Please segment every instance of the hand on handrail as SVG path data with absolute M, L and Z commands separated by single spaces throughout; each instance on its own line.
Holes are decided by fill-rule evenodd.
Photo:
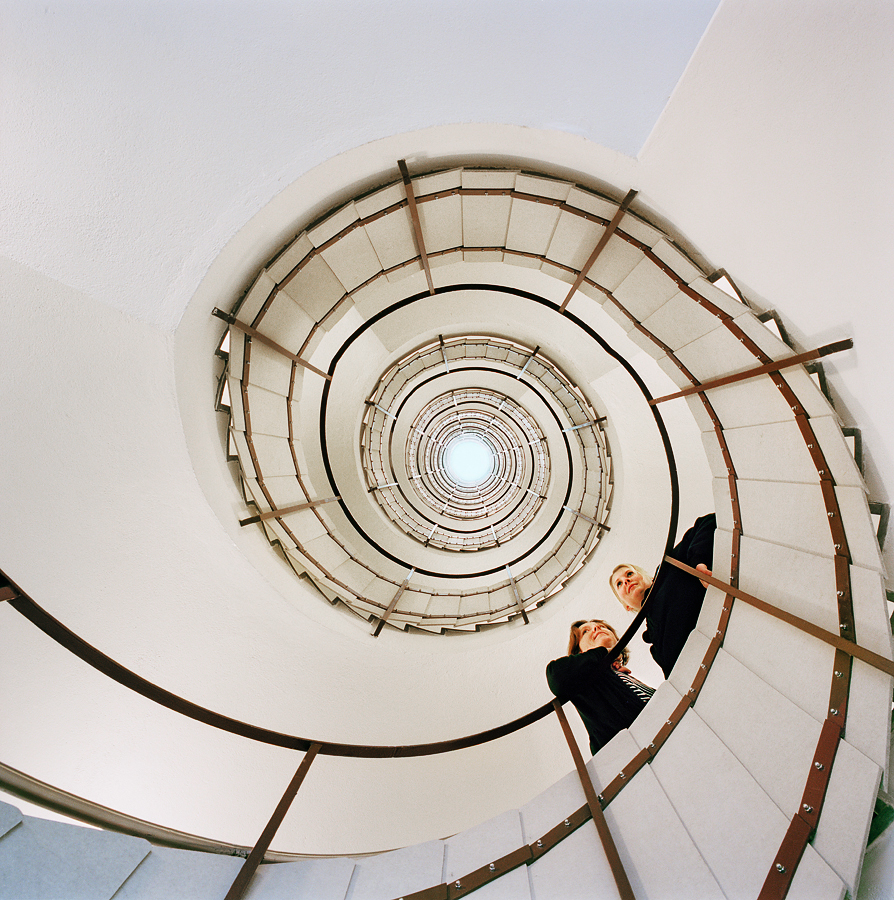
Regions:
M 703 572 L 710 577 L 714 576 L 712 572 L 705 563 L 700 563 L 695 567 L 698 571 Z M 709 587 L 709 582 L 700 579 L 701 585 L 705 588 Z

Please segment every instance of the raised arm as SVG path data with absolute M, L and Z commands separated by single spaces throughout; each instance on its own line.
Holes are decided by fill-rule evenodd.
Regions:
M 609 651 L 602 647 L 597 647 L 589 651 L 571 656 L 564 656 L 552 661 L 547 665 L 546 674 L 548 685 L 555 696 L 560 699 L 567 699 L 579 691 L 604 665 L 604 660 Z

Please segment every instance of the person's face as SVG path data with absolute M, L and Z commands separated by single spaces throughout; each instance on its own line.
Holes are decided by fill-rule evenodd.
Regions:
M 645 578 L 635 569 L 631 567 L 625 567 L 618 570 L 613 577 L 613 584 L 620 601 L 628 612 L 640 611 L 648 585 Z
M 615 646 L 617 640 L 610 630 L 603 624 L 595 622 L 589 621 L 580 626 L 579 650 L 583 653 L 596 647 L 603 647 L 610 650 Z

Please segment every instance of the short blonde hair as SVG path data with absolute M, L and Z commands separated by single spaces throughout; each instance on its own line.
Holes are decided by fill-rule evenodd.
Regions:
M 652 580 L 650 575 L 640 567 L 634 564 L 623 563 L 616 566 L 612 571 L 609 578 L 609 584 L 615 597 L 620 601 L 620 597 L 617 592 L 614 583 L 616 573 L 622 569 L 632 569 L 639 573 L 644 579 L 647 588 L 652 586 Z
M 567 656 L 577 655 L 581 652 L 579 646 L 581 635 L 580 627 L 589 622 L 591 622 L 606 627 L 614 636 L 617 644 L 618 638 L 617 632 L 606 620 L 596 619 L 578 620 L 572 623 L 570 632 Z M 618 662 L 625 666 L 629 660 L 630 654 L 629 649 L 625 647 L 618 656 Z

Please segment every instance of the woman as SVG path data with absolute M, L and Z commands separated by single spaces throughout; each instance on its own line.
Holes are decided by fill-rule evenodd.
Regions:
M 570 700 L 579 712 L 590 738 L 590 750 L 594 754 L 621 730 L 629 727 L 655 691 L 632 677 L 626 667 L 630 652 L 625 647 L 612 665 L 607 664 L 606 658 L 619 639 L 615 630 L 602 619 L 576 621 L 572 624 L 567 655 L 549 663 L 546 670 L 549 687 L 559 700 Z
M 651 653 L 667 679 L 697 621 L 708 584 L 669 564 L 665 564 L 655 590 L 651 590 L 653 580 L 639 567 L 629 564 L 621 564 L 612 571 L 609 582 L 615 595 L 628 611 L 639 611 L 648 598 L 646 620 L 648 625 L 642 639 L 650 644 Z M 714 534 L 717 526 L 714 513 L 698 518 L 669 555 L 678 560 L 711 576 L 708 564 L 712 564 Z

